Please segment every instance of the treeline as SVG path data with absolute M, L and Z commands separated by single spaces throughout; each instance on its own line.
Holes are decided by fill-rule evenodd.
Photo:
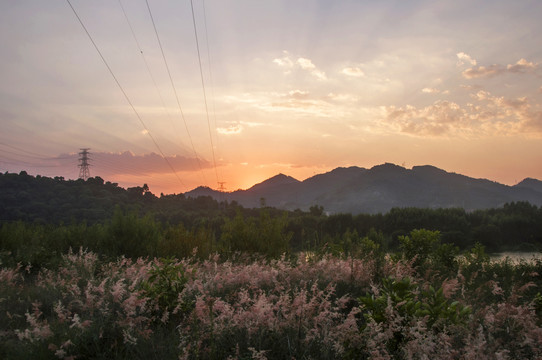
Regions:
M 439 231 L 441 241 L 454 249 L 465 250 L 480 242 L 488 252 L 511 251 L 537 251 L 542 249 L 542 209 L 525 202 L 505 204 L 502 208 L 467 212 L 462 209 L 440 209 L 396 208 L 385 214 L 342 214 L 326 215 L 323 208 L 315 205 L 308 211 L 297 210 L 289 212 L 267 207 L 247 209 L 234 202 L 218 202 L 210 197 L 188 198 L 181 194 L 154 196 L 146 185 L 125 189 L 97 177 L 85 181 L 32 176 L 22 172 L 18 174 L 0 174 L 0 248 L 4 261 L 29 261 L 37 266 L 54 261 L 56 255 L 82 247 L 110 257 L 168 256 L 185 257 L 197 249 L 197 255 L 203 257 L 218 251 L 225 254 L 238 252 L 259 253 L 274 257 L 284 253 L 302 251 L 340 253 L 347 253 L 364 246 L 377 247 L 382 251 L 393 252 L 400 248 L 400 239 L 416 229 Z

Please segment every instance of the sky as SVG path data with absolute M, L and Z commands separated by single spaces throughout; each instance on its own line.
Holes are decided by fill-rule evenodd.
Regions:
M 301 180 L 343 166 L 369 167 L 388 162 L 403 166 L 432 165 L 448 171 L 513 185 L 527 177 L 542 179 L 542 1 L 459 1 L 199 0 L 50 0 L 0 1 L 0 172 L 18 172 L 24 170 L 30 174 L 75 179 L 79 176 L 79 149 L 90 148 L 90 174 L 126 187 L 148 185 L 154 194 L 183 193 L 201 185 L 232 191 L 249 187 L 281 172 Z

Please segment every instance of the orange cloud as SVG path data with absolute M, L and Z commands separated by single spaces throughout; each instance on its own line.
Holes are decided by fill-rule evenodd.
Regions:
M 476 135 L 508 135 L 522 133 L 527 133 L 532 136 L 539 136 L 542 132 L 542 110 L 539 105 L 532 105 L 526 97 L 511 98 L 497 97 L 486 91 L 478 91 L 470 96 L 476 103 L 469 103 L 462 107 L 456 103 L 448 101 L 438 101 L 431 105 L 420 108 L 409 105 L 402 107 L 391 106 L 386 108 L 385 120 L 387 124 L 397 128 L 402 132 L 417 136 Z
M 463 77 L 469 79 L 487 77 L 492 77 L 508 73 L 526 73 L 535 71 L 539 67 L 538 63 L 529 62 L 522 58 L 514 64 L 510 64 L 506 66 L 497 64 L 494 64 L 486 67 L 482 66 L 470 68 L 462 72 Z
M 414 135 L 425 136 L 437 136 L 445 134 L 449 132 L 454 128 L 463 128 L 466 117 L 465 111 L 457 103 L 446 101 L 437 101 L 432 105 L 422 108 L 417 108 L 413 106 L 399 107 L 391 106 L 387 108 L 387 114 L 386 118 L 389 123 L 399 127 L 400 131 Z
M 365 76 L 365 74 L 361 68 L 357 67 L 347 67 L 342 69 L 341 73 L 348 76 L 353 77 L 360 77 Z
M 128 151 L 120 153 L 97 152 L 91 153 L 91 169 L 93 173 L 100 174 L 100 176 L 105 176 L 121 174 L 130 175 L 165 174 L 173 172 L 172 167 L 177 172 L 190 172 L 197 171 L 211 167 L 213 165 L 205 160 L 175 155 L 164 158 L 160 155 L 153 152 L 148 154 L 136 155 Z

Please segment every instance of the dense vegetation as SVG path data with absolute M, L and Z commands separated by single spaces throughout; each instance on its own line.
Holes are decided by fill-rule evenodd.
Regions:
M 20 264 L 2 267 L 0 277 L 0 356 L 4 359 L 179 359 L 532 359 L 539 359 L 542 355 L 542 298 L 540 294 L 542 262 L 491 262 L 480 244 L 459 257 L 449 254 L 437 231 L 417 230 L 399 239 L 401 248 L 393 257 L 385 254 L 367 237 L 350 255 L 304 254 L 268 259 L 256 255 L 234 254 L 226 258 L 215 254 L 206 259 L 190 256 L 180 260 L 151 258 L 103 260 L 95 253 L 82 250 L 63 254 L 56 266 L 35 271 L 30 265 Z
M 199 257 L 204 258 L 217 251 L 223 254 L 239 251 L 261 253 L 275 257 L 285 252 L 310 251 L 323 251 L 336 254 L 346 251 L 367 236 L 385 251 L 396 251 L 399 247 L 399 238 L 416 229 L 440 231 L 442 242 L 463 251 L 480 242 L 488 252 L 511 251 L 537 251 L 542 249 L 542 209 L 524 202 L 505 204 L 502 208 L 467 212 L 462 209 L 438 209 L 396 208 L 385 214 L 369 215 L 334 214 L 326 216 L 324 208 L 314 205 L 307 211 L 280 211 L 274 208 L 246 209 L 233 202 L 218 202 L 208 197 L 188 198 L 181 194 L 156 196 L 148 191 L 147 185 L 125 189 L 97 177 L 86 180 L 65 180 L 61 178 L 34 177 L 22 172 L 18 174 L 0 174 L 0 249 L 11 253 L 10 258 L 13 263 L 31 261 L 36 268 L 53 260 L 59 254 L 81 247 L 112 258 L 123 255 L 128 257 L 149 256 L 174 256 L 181 258 L 192 254 L 192 250 L 197 247 Z
M 154 196 L 146 186 L 124 189 L 98 178 L 74 181 L 30 176 L 24 173 L 0 175 L 0 358 L 75 359 L 293 359 L 537 359 L 542 357 L 542 262 L 538 260 L 513 262 L 509 259 L 497 262 L 491 261 L 485 250 L 537 250 L 542 244 L 542 210 L 527 203 L 506 204 L 503 208 L 468 213 L 460 209 L 394 209 L 386 214 L 353 216 L 349 214 L 327 215 L 315 204 L 309 211 L 285 212 L 270 208 L 246 209 L 234 203 L 219 203 L 209 198 L 190 199 L 180 195 Z

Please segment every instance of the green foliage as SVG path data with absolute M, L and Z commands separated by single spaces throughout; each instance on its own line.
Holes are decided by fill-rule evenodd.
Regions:
M 194 198 L 186 197 L 182 194 L 154 196 L 146 185 L 124 189 L 115 184 L 97 177 L 86 180 L 66 180 L 60 177 L 50 178 L 39 176 L 33 177 L 23 171 L 19 174 L 0 174 L 0 224 L 19 221 L 41 225 L 69 226 L 83 224 L 89 225 L 87 231 L 95 231 L 92 226 L 97 224 L 122 228 L 118 221 L 111 225 L 111 219 L 118 217 L 118 209 L 129 218 L 127 223 L 135 223 L 133 217 L 142 218 L 148 217 L 163 227 L 162 238 L 168 226 L 175 227 L 182 224 L 189 233 L 190 242 L 195 242 L 202 255 L 221 249 L 213 243 L 213 238 L 221 239 L 224 222 L 233 220 L 239 212 L 248 224 L 253 222 L 255 227 L 260 227 L 262 213 L 257 209 L 245 209 L 234 201 L 219 203 L 209 196 Z M 343 235 L 356 232 L 362 240 L 373 229 L 384 236 L 384 241 L 375 241 L 386 252 L 401 250 L 400 238 L 410 237 L 410 232 L 417 229 L 440 232 L 441 241 L 466 250 L 479 241 L 489 251 L 536 251 L 542 249 L 542 209 L 526 202 L 507 203 L 501 208 L 467 212 L 463 209 L 394 208 L 385 214 L 325 214 L 321 206 L 313 205 L 306 211 L 297 210 L 287 213 L 283 232 L 288 239 L 287 249 L 297 251 L 317 251 L 327 244 L 328 251 L 337 252 L 345 249 Z M 36 263 L 46 261 L 49 244 L 65 252 L 68 246 L 76 248 L 83 246 L 100 251 L 104 245 L 109 254 L 117 254 L 125 247 L 116 247 L 96 233 L 91 241 L 84 236 L 79 242 L 60 233 L 58 240 L 46 239 L 44 255 L 39 248 L 44 241 L 35 242 L 33 248 L 27 247 L 25 251 L 33 254 Z M 165 240 L 165 243 L 146 244 L 133 252 L 138 255 L 146 251 L 159 255 L 161 250 L 155 246 L 178 248 L 179 253 L 187 254 L 174 236 L 155 240 Z M 286 212 L 263 206 L 263 210 L 273 219 L 282 219 Z M 240 238 L 240 248 L 259 248 L 258 253 L 265 250 Z M 130 235 L 123 229 L 120 239 Z M 49 229 L 39 229 L 40 234 L 49 233 Z M 280 251 L 284 251 L 284 246 L 279 244 Z M 202 237 L 201 228 L 207 234 Z
M 428 316 L 428 325 L 441 327 L 444 326 L 463 324 L 471 313 L 471 308 L 463 305 L 457 301 L 451 301 L 444 296 L 444 292 L 442 287 L 436 289 L 431 285 L 429 289 L 421 292 L 422 304 L 421 302 L 420 312 L 415 315 L 420 316 Z
M 421 229 L 419 230 L 412 230 L 409 236 L 403 236 L 399 237 L 400 249 L 404 258 L 409 260 L 414 259 L 413 266 L 416 268 L 425 263 L 440 242 L 440 232 Z
M 260 211 L 260 218 L 254 218 L 252 217 L 245 219 L 240 211 L 232 220 L 226 219 L 222 229 L 221 244 L 223 250 L 230 253 L 235 252 L 260 253 L 272 257 L 277 257 L 289 251 L 289 242 L 291 235 L 286 230 L 287 218 L 285 214 L 280 217 L 272 218 L 265 209 Z
M 460 252 L 458 247 L 448 243 L 438 244 L 430 255 L 432 267 L 435 271 L 438 271 L 444 275 L 449 274 L 454 274 L 458 271 L 459 263 L 457 259 Z
M 538 317 L 539 324 L 541 324 L 542 322 L 542 295 L 539 291 L 535 296 L 533 300 L 533 304 L 535 309 L 535 312 Z
M 395 311 L 398 316 L 402 318 L 407 322 L 413 319 L 427 317 L 427 323 L 430 327 L 436 324 L 442 325 L 443 323 L 447 325 L 458 324 L 464 322 L 472 310 L 468 307 L 464 306 L 457 301 L 451 301 L 445 297 L 442 287 L 435 289 L 432 285 L 426 290 L 420 289 L 418 285 L 414 283 L 409 277 L 400 279 L 387 278 L 383 279 L 379 294 L 370 294 L 360 297 L 358 300 L 362 306 L 363 314 L 366 321 L 374 321 L 380 323 L 389 320 L 390 311 Z
M 173 258 L 163 258 L 153 262 L 149 271 L 149 278 L 142 283 L 143 295 L 157 302 L 161 311 L 171 311 L 175 309 L 179 306 L 182 312 L 189 310 L 188 304 L 180 303 L 179 297 L 188 281 L 188 277 L 186 273 L 183 265 Z
M 366 295 L 358 298 L 365 321 L 360 329 L 364 331 L 371 322 L 390 325 L 393 335 L 386 343 L 388 350 L 393 354 L 397 353 L 407 339 L 402 329 L 413 326 L 422 319 L 428 328 L 437 333 L 442 331 L 447 326 L 465 324 L 471 312 L 471 308 L 454 301 L 445 298 L 442 286 L 436 290 L 431 286 L 426 290 L 422 289 L 409 278 L 395 279 L 387 277 L 383 279 L 379 292 Z
M 441 235 L 439 231 L 432 231 L 424 229 L 412 230 L 409 236 L 399 236 L 401 254 L 402 260 L 411 261 L 413 266 L 417 271 L 420 274 L 429 269 L 438 272 L 444 277 L 447 275 L 452 275 L 456 273 L 459 265 L 457 259 L 459 252 L 459 248 L 449 243 L 441 244 Z
M 199 228 L 191 230 L 186 229 L 182 223 L 177 225 L 171 225 L 166 228 L 158 245 L 157 252 L 157 256 L 167 256 L 179 258 L 184 258 L 192 256 L 195 252 L 200 258 L 206 258 L 212 253 L 217 250 L 213 233 L 209 228 L 202 226 Z
M 366 321 L 374 321 L 378 323 L 386 321 L 388 317 L 388 307 L 397 309 L 399 315 L 405 318 L 420 315 L 421 302 L 416 300 L 415 291 L 418 287 L 411 282 L 411 278 L 404 278 L 399 280 L 391 278 L 383 278 L 381 289 L 379 294 L 369 294 L 358 299 L 364 311 L 363 315 Z
M 134 211 L 126 214 L 119 208 L 116 209 L 108 229 L 108 236 L 106 243 L 102 244 L 102 248 L 113 254 L 123 255 L 134 258 L 156 255 L 157 247 L 161 234 L 160 225 L 149 215 L 140 218 Z
M 485 252 L 485 248 L 481 243 L 476 243 L 470 250 L 464 253 L 465 267 L 464 265 L 465 270 L 468 274 L 483 270 L 483 267 L 489 265 L 490 259 L 489 255 Z

